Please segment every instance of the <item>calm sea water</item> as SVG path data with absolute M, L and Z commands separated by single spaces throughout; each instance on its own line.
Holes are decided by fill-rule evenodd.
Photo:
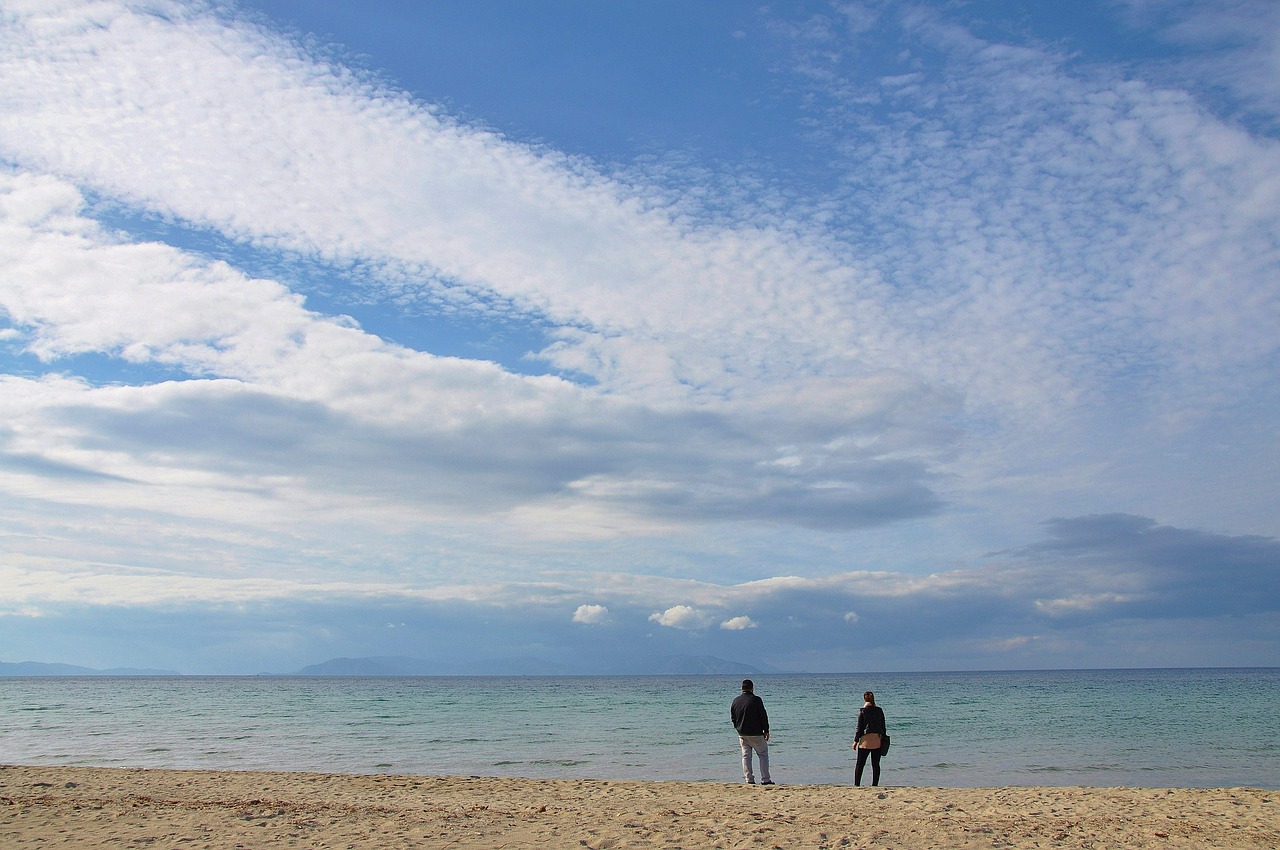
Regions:
M 0 763 L 67 765 L 661 780 L 740 781 L 739 755 L 727 711 L 740 679 L 727 677 L 534 677 L 312 678 L 282 677 L 0 678 Z M 853 768 L 851 737 L 862 690 L 873 689 L 886 712 L 893 745 L 883 764 L 882 784 L 960 786 L 1047 785 L 1280 788 L 1280 668 L 1257 669 L 1141 670 L 758 676 L 756 691 L 765 700 L 773 730 L 771 749 L 774 779 L 785 784 L 850 784 Z

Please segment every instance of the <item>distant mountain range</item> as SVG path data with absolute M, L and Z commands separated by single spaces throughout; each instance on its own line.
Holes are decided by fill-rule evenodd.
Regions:
M 123 668 L 97 669 L 67 664 L 32 662 L 0 662 L 0 677 L 27 676 L 156 676 L 179 675 L 176 671 L 138 668 Z
M 455 664 L 398 656 L 358 657 L 357 658 L 341 657 L 301 668 L 292 674 L 303 676 L 438 676 L 461 675 L 560 675 L 567 672 L 558 666 L 533 658 L 492 660 L 481 664 Z
M 437 676 L 460 675 L 573 675 L 583 672 L 538 658 L 497 659 L 463 665 L 399 656 L 381 656 L 358 658 L 336 658 L 300 669 L 293 675 L 308 676 Z M 623 670 L 603 671 L 607 674 L 630 675 L 702 675 L 709 674 L 762 675 L 769 671 L 756 667 L 711 656 L 695 656 L 677 655 L 652 660 L 648 663 Z
M 645 662 L 610 670 L 580 669 L 534 657 L 495 659 L 464 664 L 432 661 L 404 656 L 342 657 L 307 666 L 286 675 L 307 676 L 451 676 L 455 675 L 538 676 L 595 674 L 612 675 L 762 675 L 781 672 L 710 656 L 675 655 L 650 659 Z M 184 675 L 176 671 L 140 668 L 98 669 L 68 664 L 29 662 L 0 662 L 0 677 L 33 676 L 165 676 Z

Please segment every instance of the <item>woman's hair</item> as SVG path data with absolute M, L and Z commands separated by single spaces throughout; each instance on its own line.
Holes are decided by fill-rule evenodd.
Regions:
M 873 692 L 868 690 L 864 692 L 863 696 L 864 702 L 875 705 L 875 700 Z

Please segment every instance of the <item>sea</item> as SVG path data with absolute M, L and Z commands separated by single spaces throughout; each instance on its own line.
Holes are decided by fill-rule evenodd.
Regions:
M 629 780 L 742 781 L 737 739 L 729 720 L 729 703 L 740 691 L 738 676 L 445 677 L 327 678 L 290 676 L 0 677 L 0 764 L 11 764 Z M 772 773 L 778 784 L 851 784 L 854 764 L 851 744 L 862 691 L 872 689 L 885 712 L 892 744 L 882 763 L 882 785 L 976 787 L 1033 785 L 1280 788 L 1280 668 L 755 675 L 756 689 L 770 714 Z

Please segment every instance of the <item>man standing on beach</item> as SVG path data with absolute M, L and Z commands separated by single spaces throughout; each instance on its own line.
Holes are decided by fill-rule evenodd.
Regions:
M 762 785 L 773 785 L 769 770 L 768 741 L 770 736 L 768 716 L 761 698 L 754 694 L 754 684 L 749 678 L 742 681 L 742 693 L 732 702 L 730 711 L 732 722 L 739 736 L 745 782 L 755 784 L 752 762 L 752 752 L 759 756 Z

